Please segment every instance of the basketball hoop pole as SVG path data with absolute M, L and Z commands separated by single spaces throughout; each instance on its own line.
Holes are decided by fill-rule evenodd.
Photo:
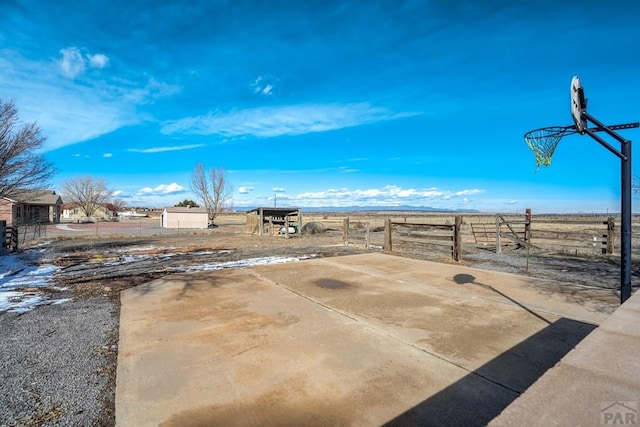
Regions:
M 622 305 L 631 295 L 632 249 L 632 179 L 631 156 L 631 141 L 626 139 L 605 125 L 583 110 L 581 119 L 590 121 L 609 135 L 621 143 L 621 150 L 619 151 L 609 144 L 592 130 L 585 127 L 584 132 L 614 154 L 621 159 L 621 275 L 620 300 Z M 634 127 L 638 127 L 638 123 L 634 123 Z

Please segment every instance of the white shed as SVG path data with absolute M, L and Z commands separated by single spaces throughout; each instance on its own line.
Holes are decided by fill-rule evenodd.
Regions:
M 162 228 L 169 228 L 190 229 L 201 228 L 203 229 L 208 227 L 208 214 L 206 208 L 173 207 L 168 207 L 163 210 L 162 217 Z

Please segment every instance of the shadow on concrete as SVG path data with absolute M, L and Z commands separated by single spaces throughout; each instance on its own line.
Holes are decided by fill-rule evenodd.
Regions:
M 532 384 L 559 361 L 597 326 L 565 318 L 550 323 L 544 319 L 548 326 L 503 353 L 444 389 L 386 423 L 385 426 L 414 426 L 447 425 L 484 426 L 499 414 Z M 454 281 L 459 284 L 471 283 L 485 287 L 488 286 L 474 283 L 476 277 L 466 274 L 456 275 Z M 503 296 L 533 315 L 540 318 L 538 314 L 500 293 Z
M 453 277 L 454 282 L 459 285 L 471 284 L 490 290 L 521 308 L 523 309 L 533 316 L 548 324 L 552 323 L 516 300 L 512 298 L 500 291 L 489 285 L 484 284 L 476 281 L 475 276 L 468 274 L 461 273 L 463 274 L 458 274 Z
M 213 275 L 208 275 L 205 279 L 201 278 L 197 275 L 192 275 L 188 273 L 174 273 L 171 278 L 171 283 L 173 284 L 171 296 L 174 300 L 179 301 L 184 299 L 199 298 L 202 292 L 206 292 L 210 289 L 219 287 L 226 283 L 224 280 L 219 280 L 217 276 Z M 130 292 L 137 297 L 141 296 L 145 296 L 154 292 L 163 284 L 162 278 L 150 281 L 130 288 Z

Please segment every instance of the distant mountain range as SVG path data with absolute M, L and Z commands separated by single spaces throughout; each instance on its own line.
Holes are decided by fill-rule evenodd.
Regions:
M 473 209 L 443 209 L 423 206 L 421 207 L 403 205 L 399 206 L 354 206 L 332 207 L 298 207 L 303 212 L 324 212 L 328 213 L 337 212 L 421 212 L 455 213 L 479 213 L 480 211 Z M 257 208 L 256 206 L 250 207 L 239 207 L 235 206 L 234 211 L 246 211 Z M 263 206 L 264 208 L 268 208 L 270 206 Z M 288 206 L 277 206 L 280 207 L 290 207 Z

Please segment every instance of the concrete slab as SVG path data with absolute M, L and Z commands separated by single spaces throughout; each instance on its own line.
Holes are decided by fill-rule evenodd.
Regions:
M 555 425 L 559 426 L 636 425 L 640 424 L 640 361 L 638 357 L 640 350 L 640 324 L 637 319 L 640 312 L 640 293 L 636 293 L 611 315 L 601 326 L 588 336 L 496 418 L 491 422 L 490 426 L 544 426 Z
M 486 425 L 612 312 L 617 298 L 590 290 L 592 297 L 567 293 L 566 285 L 509 275 L 380 254 L 350 256 L 307 260 L 299 263 L 170 276 L 123 292 L 116 397 L 116 421 L 118 426 L 261 425 Z

